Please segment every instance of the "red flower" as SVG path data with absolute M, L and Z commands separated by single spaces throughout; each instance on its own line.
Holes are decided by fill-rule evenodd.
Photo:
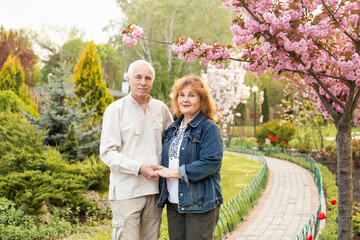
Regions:
M 337 200 L 333 199 L 335 200 L 331 200 L 331 203 L 332 205 L 336 205 L 337 204 Z
M 286 141 L 283 141 L 284 144 L 286 144 Z
M 321 211 L 317 216 L 319 220 L 322 220 L 326 218 L 326 217 L 325 213 Z
M 313 240 L 313 236 L 311 235 L 310 235 L 305 239 L 308 240 Z
M 274 138 L 276 141 L 279 140 L 279 137 L 275 136 Z
M 268 139 L 272 139 L 272 136 L 270 135 L 268 135 Z

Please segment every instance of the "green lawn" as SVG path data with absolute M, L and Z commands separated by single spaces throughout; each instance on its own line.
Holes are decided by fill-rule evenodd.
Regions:
M 221 171 L 221 179 L 222 193 L 224 198 L 224 202 L 228 201 L 248 185 L 261 169 L 262 165 L 250 159 L 239 156 L 224 154 L 223 163 Z M 94 231 L 90 230 L 91 234 L 78 234 L 68 239 L 77 240 L 89 239 L 94 240 L 106 240 L 111 239 L 111 225 L 110 221 L 106 227 L 106 225 L 101 227 L 101 231 L 99 231 L 99 227 Z M 168 238 L 167 228 L 166 209 L 164 209 L 163 214 L 163 219 L 161 235 L 160 239 L 164 237 Z

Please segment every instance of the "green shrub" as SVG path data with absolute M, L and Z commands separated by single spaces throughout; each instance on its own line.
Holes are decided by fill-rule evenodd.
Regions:
M 39 154 L 31 154 L 24 152 L 18 154 L 14 154 L 10 153 L 5 155 L 0 156 L 0 175 L 4 175 L 8 174 L 12 172 L 23 172 L 27 170 L 39 170 L 41 167 L 42 163 L 42 159 Z
M 15 208 L 16 204 L 12 201 L 5 198 L 0 198 L 0 239 L 15 240 L 20 239 L 24 240 L 47 239 L 53 239 L 58 237 L 62 237 L 69 236 L 71 232 L 71 224 L 63 219 L 56 214 L 52 215 L 50 219 L 46 220 L 44 218 L 40 219 L 41 224 L 39 228 L 35 224 L 36 221 L 35 216 L 31 216 L 24 214 L 24 211 Z
M 354 202 L 353 207 L 354 214 L 353 219 L 353 231 L 355 236 L 360 236 L 360 203 L 358 203 Z
M 17 207 L 22 207 L 26 213 L 33 214 L 37 214 L 41 213 L 41 208 L 45 203 L 49 203 L 53 206 L 63 207 L 67 204 L 73 204 L 80 207 L 84 212 L 86 208 L 95 204 L 82 195 L 86 190 L 85 179 L 83 176 L 61 172 L 54 172 L 46 171 L 48 172 L 34 171 L 26 171 L 23 173 L 14 172 L 0 178 L 0 196 L 5 197 L 15 202 Z
M 12 91 L 8 90 L 6 91 L 0 91 L 0 111 L 4 112 L 9 110 L 10 112 L 17 113 L 21 113 L 21 109 L 26 112 L 27 112 L 32 116 L 38 116 L 38 113 L 34 111 L 34 109 L 28 105 L 23 102 L 18 95 L 17 95 Z
M 259 145 L 264 145 L 265 141 L 265 139 L 272 139 L 271 141 L 271 145 L 276 146 L 282 146 L 287 145 L 290 140 L 295 136 L 297 130 L 296 129 L 295 125 L 291 123 L 286 123 L 282 124 L 281 125 L 279 121 L 274 120 L 263 124 L 261 127 L 257 128 L 256 133 L 256 138 Z
M 19 114 L 8 112 L 0 112 L 0 156 L 5 155 L 9 153 L 16 154 L 22 154 L 25 152 L 29 154 L 38 154 L 42 152 L 43 133 L 41 132 L 35 131 L 33 126 L 24 117 Z
M 92 156 L 88 158 L 86 158 L 83 162 L 70 164 L 68 162 L 59 151 L 51 147 L 47 147 L 43 154 L 43 159 L 41 168 L 43 171 L 60 172 L 82 176 L 84 179 L 83 185 L 84 184 L 86 190 L 92 190 L 103 191 L 108 190 L 109 178 L 110 171 L 107 165 L 102 162 L 99 157 Z

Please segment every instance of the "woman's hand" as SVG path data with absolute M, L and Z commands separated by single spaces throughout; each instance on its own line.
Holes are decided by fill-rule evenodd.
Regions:
M 182 179 L 177 168 L 175 169 L 171 169 L 163 167 L 164 168 L 155 171 L 158 175 L 164 178 L 175 178 Z

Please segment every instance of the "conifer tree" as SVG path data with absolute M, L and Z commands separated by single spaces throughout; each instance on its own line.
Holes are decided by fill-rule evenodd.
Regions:
M 31 76 L 34 70 L 35 65 L 37 61 L 37 57 L 32 49 L 32 45 L 29 39 L 26 35 L 23 30 L 15 31 L 10 29 L 6 31 L 2 25 L 0 28 L 0 70 L 11 54 L 18 57 L 21 64 L 23 66 L 25 82 L 26 85 L 31 85 L 33 82 L 33 77 Z
M 268 99 L 267 90 L 268 89 L 264 88 L 264 100 L 261 106 L 261 113 L 263 117 L 263 123 L 265 123 L 269 121 L 270 119 L 270 110 L 269 103 Z
M 74 160 L 76 159 L 78 155 L 78 151 L 79 145 L 76 134 L 76 124 L 73 122 L 72 122 L 69 129 L 65 142 L 61 146 L 61 147 L 60 151 L 64 153 L 65 157 L 70 160 Z
M 32 97 L 29 93 L 25 84 L 25 75 L 21 64 L 19 59 L 13 55 L 9 55 L 1 70 L 0 75 L 0 90 L 10 90 L 14 92 L 19 96 L 21 100 L 32 108 L 36 116 L 38 116 L 37 112 L 37 108 L 36 104 L 32 101 Z
M 48 92 L 50 97 L 43 102 L 44 106 L 39 119 L 32 118 L 28 114 L 27 116 L 31 121 L 42 129 L 47 129 L 47 135 L 44 141 L 44 145 L 57 146 L 67 159 L 76 159 L 83 160 L 85 157 L 94 152 L 93 149 L 97 149 L 99 145 L 99 134 L 100 130 L 99 126 L 89 130 L 85 130 L 84 123 L 89 123 L 95 113 L 97 105 L 95 104 L 91 110 L 81 107 L 89 94 L 77 100 L 74 106 L 73 104 L 77 98 L 72 89 L 67 89 L 65 85 L 66 78 L 69 74 L 69 70 L 62 64 L 61 68 L 55 72 L 55 76 L 59 76 L 54 83 L 49 86 Z M 76 156 L 73 155 L 76 151 Z
M 94 42 L 90 41 L 87 45 L 84 51 L 84 53 L 80 58 L 74 69 L 73 83 L 74 83 L 76 87 L 75 94 L 80 98 L 84 97 L 90 92 L 92 93 L 87 96 L 87 100 L 83 105 L 90 109 L 97 104 L 95 117 L 97 118 L 102 116 L 107 106 L 112 102 L 113 102 L 113 98 L 107 88 L 104 80 L 102 74 L 101 69 L 100 58 L 96 52 L 96 48 Z

